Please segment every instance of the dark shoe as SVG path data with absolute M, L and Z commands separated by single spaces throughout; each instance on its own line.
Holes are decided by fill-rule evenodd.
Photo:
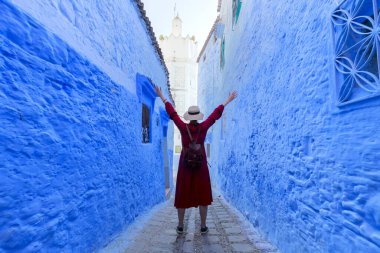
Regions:
M 200 234 L 206 234 L 209 230 L 207 226 L 206 226 L 202 228 L 201 228 L 200 232 L 202 233 Z
M 181 227 L 177 226 L 176 230 L 177 234 L 182 234 L 183 232 L 183 227 Z

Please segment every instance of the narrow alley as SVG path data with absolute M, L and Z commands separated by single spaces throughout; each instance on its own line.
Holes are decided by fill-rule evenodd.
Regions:
M 220 195 L 215 198 L 213 204 L 209 207 L 208 222 L 208 226 L 210 230 L 207 234 L 203 235 L 199 232 L 200 224 L 199 212 L 197 208 L 189 208 L 185 216 L 185 224 L 184 234 L 178 236 L 174 228 L 177 226 L 177 212 L 173 205 L 173 198 L 149 214 L 149 218 L 143 222 L 131 225 L 131 228 L 123 233 L 98 253 L 133 253 L 137 252 L 142 253 L 280 253 L 275 248 L 263 238 L 260 235 L 239 213 L 226 203 Z M 131 229 L 138 232 L 132 236 L 130 235 Z
M 0 0 L 0 253 L 233 253 L 380 253 L 380 0 L 9 0 Z

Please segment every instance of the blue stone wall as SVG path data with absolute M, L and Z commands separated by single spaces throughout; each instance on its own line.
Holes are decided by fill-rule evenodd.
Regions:
M 199 103 L 208 112 L 224 99 L 230 90 L 236 89 L 240 96 L 225 109 L 226 117 L 223 131 L 221 122 L 216 124 L 213 131 L 211 160 L 218 165 L 214 171 L 216 183 L 228 200 L 234 205 L 270 240 L 284 253 L 305 253 L 326 252 L 333 253 L 380 252 L 380 175 L 379 171 L 380 149 L 380 113 L 379 100 L 374 99 L 340 107 L 336 107 L 333 46 L 331 24 L 331 13 L 337 6 L 336 1 L 244 1 L 237 25 L 232 30 L 230 1 L 223 1 L 221 13 L 222 21 L 226 26 L 224 32 L 226 40 L 225 67 L 214 71 L 215 65 L 219 65 L 220 41 L 210 40 L 205 52 L 206 58 L 199 61 Z M 214 86 L 210 85 L 218 75 L 221 79 Z M 225 131 L 224 140 L 220 134 Z
M 210 115 L 217 106 L 224 102 L 226 92 L 222 92 L 223 87 L 219 56 L 220 58 L 220 40 L 214 41 L 214 35 L 212 35 L 210 40 L 206 47 L 205 53 L 203 54 L 198 63 L 199 64 L 198 71 L 198 103 L 202 112 L 207 116 Z M 223 155 L 223 150 L 225 143 L 223 138 L 221 138 L 221 134 L 222 126 L 226 120 L 225 120 L 229 114 L 229 110 L 224 110 L 222 117 L 209 129 L 205 141 L 205 145 L 210 144 L 210 149 L 211 153 L 208 159 L 210 176 L 211 178 L 211 183 L 214 188 L 219 188 L 218 183 L 219 176 L 217 170 L 219 162 L 218 158 L 219 154 Z M 221 152 L 218 151 L 222 148 Z
M 142 212 L 165 200 L 165 187 L 162 150 L 163 135 L 159 117 L 159 107 L 164 106 L 158 100 L 152 115 L 152 144 L 141 144 L 141 105 L 134 91 L 137 73 L 147 75 L 167 92 L 165 72 L 156 55 L 147 35 L 139 35 L 139 42 L 133 33 L 127 34 L 123 41 L 115 41 L 115 47 L 131 47 L 128 54 L 123 55 L 123 66 L 128 67 L 130 72 L 120 69 L 109 73 L 110 68 L 85 56 L 93 48 L 89 43 L 88 48 L 73 48 L 74 42 L 64 40 L 41 23 L 42 16 L 27 13 L 21 8 L 7 1 L 0 1 L 0 198 L 0 252 L 93 252 L 103 246 Z M 124 7 L 128 6 L 133 12 L 125 13 L 122 8 L 115 15 L 123 15 L 134 21 L 136 32 L 146 32 L 133 1 L 124 1 Z M 169 123 L 168 142 L 172 143 L 173 126 Z M 140 43 L 141 47 L 133 48 L 134 43 Z M 103 34 L 106 38 L 110 31 L 104 30 Z M 137 58 L 141 59 L 139 63 L 132 62 Z M 120 73 L 131 79 L 123 79 Z M 168 157 L 172 159 L 172 149 Z M 99 55 L 105 52 L 95 51 Z

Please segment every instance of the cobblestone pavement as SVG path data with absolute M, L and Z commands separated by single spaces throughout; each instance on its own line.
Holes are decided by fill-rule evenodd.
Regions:
M 213 203 L 209 208 L 207 223 L 210 231 L 205 235 L 200 235 L 200 218 L 198 208 L 187 209 L 185 216 L 185 232 L 181 235 L 177 235 L 175 229 L 177 225 L 177 213 L 172 201 L 170 200 L 157 210 L 147 221 L 143 223 L 144 225 L 133 238 L 129 238 L 124 247 L 120 247 L 122 238 L 117 239 L 100 252 L 105 253 L 188 253 L 192 252 L 199 253 L 225 253 L 239 252 L 262 253 L 279 253 L 274 247 L 260 237 L 258 233 L 242 223 L 241 219 L 222 198 L 216 197 Z

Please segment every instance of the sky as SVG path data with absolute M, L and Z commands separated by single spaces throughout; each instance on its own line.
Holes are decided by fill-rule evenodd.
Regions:
M 183 23 L 182 26 L 182 35 L 184 36 L 188 35 L 196 37 L 196 41 L 198 41 L 198 51 L 202 47 L 217 16 L 217 4 L 218 0 L 142 0 L 145 9 L 149 18 L 152 23 L 152 26 L 158 40 L 160 35 L 170 35 L 172 21 L 174 17 L 174 8 L 176 5 L 176 14 L 178 13 Z

